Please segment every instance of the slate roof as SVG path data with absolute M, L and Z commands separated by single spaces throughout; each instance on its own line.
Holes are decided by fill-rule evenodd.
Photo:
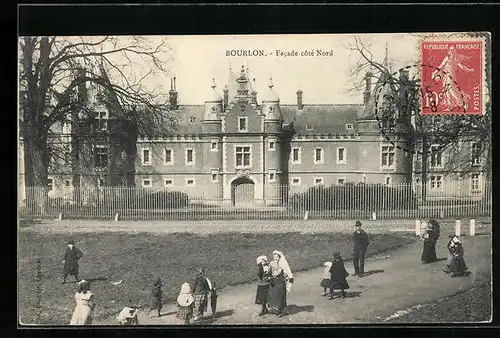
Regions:
M 283 116 L 284 123 L 290 123 L 295 119 L 294 126 L 296 133 L 302 135 L 357 133 L 357 119 L 364 111 L 364 105 L 348 104 L 305 104 L 302 110 L 298 110 L 296 105 L 280 105 Z M 352 124 L 354 129 L 348 130 L 345 124 Z

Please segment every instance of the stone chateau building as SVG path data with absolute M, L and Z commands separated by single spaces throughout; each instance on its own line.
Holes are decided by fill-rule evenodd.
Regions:
M 374 94 L 379 84 L 371 84 L 371 77 L 367 75 L 363 104 L 304 104 L 304 93 L 298 89 L 295 104 L 281 104 L 278 92 L 271 80 L 266 90 L 258 94 L 255 89 L 255 80 L 250 77 L 248 70 L 243 67 L 237 72 L 230 70 L 226 85 L 220 92 L 215 83 L 208 89 L 204 105 L 180 104 L 174 77 L 169 94 L 169 105 L 180 117 L 176 133 L 167 138 L 139 139 L 136 144 L 126 149 L 103 143 L 94 145 L 94 154 L 85 167 L 86 174 L 79 177 L 54 173 L 49 178 L 50 197 L 70 196 L 75 186 L 94 187 L 129 185 L 157 190 L 173 190 L 187 193 L 191 199 L 219 205 L 244 205 L 279 206 L 286 197 L 286 191 L 303 191 L 315 186 L 341 185 L 351 183 L 418 184 L 420 179 L 418 157 L 408 155 L 397 142 L 388 142 L 382 134 L 374 113 Z M 445 177 L 439 170 L 446 170 L 441 153 L 429 159 L 428 196 L 441 192 Z M 113 125 L 114 113 L 94 99 L 94 118 L 104 133 Z M 482 189 L 481 172 L 461 182 L 461 188 L 470 191 Z M 67 126 L 60 126 L 60 132 L 67 134 Z

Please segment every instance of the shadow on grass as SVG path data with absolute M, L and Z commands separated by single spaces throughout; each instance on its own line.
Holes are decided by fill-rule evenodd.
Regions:
M 195 325 L 200 325 L 211 324 L 215 322 L 216 322 L 217 319 L 230 316 L 234 313 L 234 310 L 230 309 L 231 310 L 227 310 L 216 312 L 214 316 L 203 317 L 202 319 L 197 322 L 193 323 Z
M 383 273 L 384 271 L 384 269 L 378 269 L 374 270 L 370 270 L 364 273 L 361 277 L 365 277 L 373 274 L 379 273 Z
M 91 283 L 93 283 L 97 281 L 106 281 L 109 279 L 106 277 L 95 277 L 93 278 L 83 278 L 87 281 Z
M 346 291 L 345 294 L 344 298 L 356 298 L 361 296 L 362 292 L 360 291 L 352 291 L 350 292 Z M 334 299 L 338 298 L 341 298 L 341 292 L 335 292 L 333 293 L 333 297 Z
M 293 315 L 302 312 L 310 312 L 314 311 L 314 305 L 308 305 L 300 306 L 293 304 L 292 304 L 288 306 L 288 313 L 289 315 Z

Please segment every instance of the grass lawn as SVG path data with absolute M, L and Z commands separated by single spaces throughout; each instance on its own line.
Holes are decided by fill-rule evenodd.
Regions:
M 148 309 L 150 302 L 150 290 L 156 276 L 163 278 L 164 303 L 174 302 L 183 282 L 191 282 L 198 268 L 205 268 L 207 276 L 221 287 L 254 281 L 256 277 L 255 258 L 264 253 L 271 259 L 272 251 L 276 249 L 284 252 L 294 272 L 320 267 L 325 261 L 330 260 L 333 251 L 338 249 L 348 261 L 351 254 L 351 236 L 347 234 L 312 234 L 290 233 L 273 234 L 243 233 L 226 233 L 201 236 L 189 233 L 160 234 L 144 233 L 133 234 L 108 232 L 104 233 L 78 234 L 72 237 L 84 254 L 80 262 L 80 278 L 93 280 L 91 288 L 96 298 L 96 319 L 103 319 L 116 314 L 131 301 L 138 302 Z M 20 229 L 19 234 L 19 315 L 21 323 L 63 325 L 69 322 L 75 303 L 74 298 L 75 284 L 61 284 L 62 260 L 69 235 L 51 233 L 43 234 L 33 232 L 28 229 Z M 367 256 L 404 246 L 415 241 L 415 236 L 402 234 L 373 234 Z M 115 286 L 110 282 L 124 280 L 120 285 Z
M 452 296 L 443 298 L 433 303 L 426 304 L 421 308 L 410 312 L 406 315 L 392 319 L 386 322 L 390 324 L 436 323 L 467 323 L 474 322 L 489 321 L 491 316 L 492 310 L 491 306 L 492 301 L 491 282 L 485 282 L 477 287 L 473 287 L 465 291 Z

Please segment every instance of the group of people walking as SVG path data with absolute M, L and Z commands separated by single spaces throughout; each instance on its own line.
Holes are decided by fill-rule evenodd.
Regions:
M 467 275 L 467 267 L 464 260 L 464 253 L 463 246 L 458 236 L 454 235 L 449 235 L 450 240 L 447 245 L 448 253 L 448 258 L 444 272 L 450 273 L 452 277 L 463 276 Z M 440 224 L 435 220 L 430 220 L 427 227 L 426 227 L 423 235 L 424 241 L 423 250 L 421 260 L 424 264 L 432 263 L 437 261 L 436 249 L 436 245 L 440 235 Z
M 278 317 L 283 317 L 287 312 L 287 296 L 291 291 L 294 280 L 294 276 L 285 255 L 281 251 L 276 250 L 272 251 L 272 260 L 268 260 L 266 255 L 259 256 L 256 260 L 258 282 L 255 303 L 261 306 L 260 317 L 272 311 Z M 200 269 L 192 283 L 183 283 L 177 299 L 177 309 L 176 317 L 185 324 L 200 320 L 208 308 L 209 300 L 213 317 L 216 312 L 218 294 L 214 283 L 206 277 L 204 269 Z M 94 296 L 90 290 L 90 282 L 78 279 L 79 270 L 78 262 L 83 255 L 82 251 L 76 247 L 74 241 L 70 240 L 64 256 L 63 279 L 62 283 L 66 283 L 68 276 L 73 276 L 78 286 L 75 296 L 76 306 L 69 325 L 88 325 L 92 323 L 95 305 Z M 345 290 L 350 288 L 346 278 L 350 275 L 346 270 L 343 258 L 339 252 L 335 250 L 332 261 L 324 262 L 324 274 L 320 284 L 323 289 L 323 296 L 334 299 L 334 290 L 340 290 L 340 297 L 346 297 Z M 462 244 L 458 236 L 450 235 L 447 247 L 449 253 L 445 271 L 453 277 L 466 275 L 467 267 L 464 260 L 464 252 Z M 361 222 L 356 220 L 356 229 L 353 234 L 353 261 L 354 271 L 353 276 L 365 277 L 364 264 L 365 256 L 369 243 L 369 236 L 361 227 Z M 440 235 L 440 224 L 435 220 L 430 220 L 423 236 L 424 242 L 421 259 L 423 263 L 437 262 L 436 245 Z M 151 293 L 152 301 L 150 312 L 155 310 L 160 318 L 163 302 L 162 281 L 158 277 L 153 284 Z
M 287 306 L 287 295 L 291 290 L 294 280 L 293 274 L 285 256 L 281 251 L 273 250 L 273 260 L 269 261 L 266 255 L 259 256 L 256 261 L 258 268 L 258 282 L 255 303 L 261 305 L 262 309 L 259 315 L 261 316 L 267 314 L 270 310 L 276 314 L 279 318 L 286 314 Z

